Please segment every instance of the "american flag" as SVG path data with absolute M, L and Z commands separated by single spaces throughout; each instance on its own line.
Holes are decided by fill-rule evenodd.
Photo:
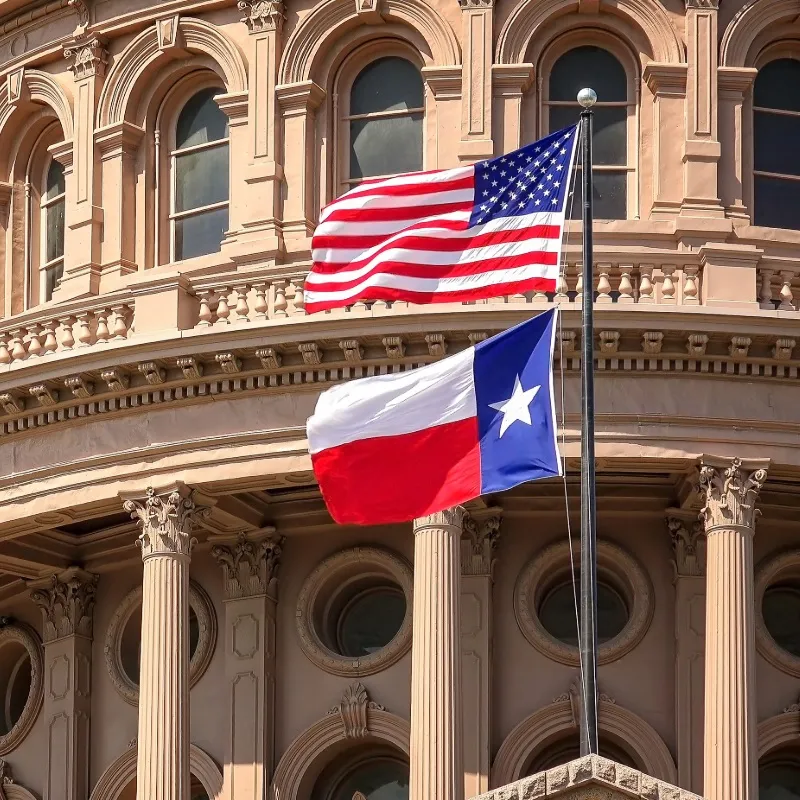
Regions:
M 417 304 L 468 301 L 535 290 L 555 291 L 559 270 L 561 244 L 577 139 L 577 126 L 572 126 L 501 157 L 458 168 L 406 174 L 364 182 L 323 209 L 312 242 L 313 267 L 306 280 L 305 307 L 308 313 L 351 305 L 357 301 L 405 301 Z

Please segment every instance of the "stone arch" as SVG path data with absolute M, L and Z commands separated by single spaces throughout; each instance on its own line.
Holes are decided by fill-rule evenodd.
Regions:
M 128 785 L 136 776 L 138 748 L 135 744 L 108 766 L 92 790 L 89 800 L 116 800 Z M 213 759 L 202 749 L 193 744 L 190 747 L 190 771 L 202 784 L 210 800 L 222 800 L 223 776 Z
M 207 56 L 216 68 L 229 93 L 245 92 L 247 88 L 247 73 L 243 58 L 237 47 L 217 27 L 197 18 L 180 18 L 173 36 L 174 48 L 162 49 L 157 25 L 150 27 L 137 36 L 114 61 L 105 81 L 98 106 L 97 127 L 103 127 L 125 121 L 131 121 L 134 113 L 132 99 L 135 93 L 140 90 L 143 76 L 152 70 L 156 63 L 171 59 L 170 50 L 189 51 Z
M 322 54 L 329 49 L 331 41 L 337 39 L 348 30 L 362 24 L 351 0 L 323 0 L 300 23 L 289 38 L 279 70 L 279 84 L 288 84 L 311 80 L 324 83 L 315 73 Z M 420 33 L 430 49 L 433 65 L 440 66 L 458 65 L 462 62 L 458 41 L 450 25 L 430 6 L 422 0 L 388 0 L 382 8 L 383 17 L 388 21 L 398 22 Z
M 71 140 L 73 136 L 73 112 L 71 100 L 57 81 L 49 74 L 38 70 L 25 68 L 16 73 L 12 73 L 8 78 L 7 91 L 0 93 L 0 136 L 5 129 L 7 124 L 22 103 L 31 102 L 46 106 L 57 116 L 65 140 Z
M 504 24 L 498 37 L 496 64 L 523 64 L 530 44 L 541 27 L 553 18 L 578 9 L 578 0 L 524 0 L 515 9 Z M 684 63 L 686 59 L 685 50 L 675 30 L 661 5 L 644 0 L 618 0 L 614 5 L 620 14 L 634 21 L 645 35 L 651 47 L 654 60 L 660 63 Z
M 7 800 L 39 800 L 32 792 L 18 784 L 7 784 L 2 786 L 2 791 L 3 791 Z
M 770 752 L 786 745 L 796 745 L 800 739 L 800 710 L 796 711 L 787 711 L 767 719 L 758 724 L 757 731 L 757 756 L 759 760 Z
M 495 788 L 524 778 L 524 770 L 536 750 L 550 740 L 577 730 L 571 701 L 567 699 L 557 701 L 533 713 L 517 725 L 504 740 L 496 756 L 492 769 L 492 784 Z M 667 746 L 655 730 L 635 713 L 601 697 L 598 710 L 598 727 L 600 732 L 610 735 L 621 741 L 641 763 L 643 772 L 673 785 L 677 784 L 677 769 Z
M 327 715 L 302 732 L 289 746 L 281 758 L 274 776 L 269 800 L 304 800 L 301 792 L 308 781 L 315 778 L 317 769 L 328 764 L 339 747 L 355 744 L 358 740 L 345 727 L 339 713 Z M 408 721 L 380 708 L 370 708 L 367 713 L 367 734 L 361 739 L 366 742 L 389 744 L 409 756 L 410 750 L 410 726 Z
M 796 0 L 750 0 L 736 13 L 724 32 L 720 47 L 720 65 L 727 67 L 738 67 L 751 66 L 747 62 L 749 51 L 756 38 L 768 27 L 785 19 L 795 19 L 800 11 L 800 2 Z

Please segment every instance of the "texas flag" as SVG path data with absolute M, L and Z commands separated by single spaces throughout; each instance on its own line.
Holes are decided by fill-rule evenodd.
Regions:
M 306 427 L 313 468 L 330 513 L 337 523 L 368 525 L 409 521 L 487 494 L 507 490 L 523 482 L 562 474 L 556 436 L 552 365 L 557 316 L 556 308 L 450 357 L 411 371 L 350 381 L 327 390 L 320 397 Z

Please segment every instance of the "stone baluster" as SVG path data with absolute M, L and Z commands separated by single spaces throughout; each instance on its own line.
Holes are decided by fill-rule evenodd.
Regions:
M 761 280 L 760 289 L 760 305 L 761 309 L 774 310 L 775 307 L 773 301 L 772 280 L 774 271 L 770 269 L 759 270 Z
M 653 266 L 649 265 L 640 265 L 639 270 L 640 275 L 638 303 L 654 303 L 652 277 Z
M 461 540 L 461 644 L 463 703 L 463 750 L 464 796 L 470 798 L 488 791 L 491 761 L 490 720 L 492 678 L 491 662 L 492 622 L 492 588 L 496 546 L 499 540 L 502 510 L 496 507 L 464 517 L 464 534 Z
M 598 274 L 597 295 L 596 302 L 601 304 L 612 303 L 611 290 L 611 286 L 609 276 L 611 268 L 611 264 L 598 264 Z
M 211 326 L 214 320 L 214 316 L 212 310 L 212 305 L 214 293 L 213 289 L 207 288 L 198 291 L 199 297 L 199 302 L 198 327 L 206 327 Z
M 97 312 L 97 325 L 95 339 L 96 337 L 96 344 L 103 344 L 107 343 L 110 337 L 110 333 L 108 325 L 108 319 L 111 314 L 109 310 L 102 309 Z
M 221 287 L 216 295 L 218 299 L 216 313 L 217 319 L 215 324 L 218 326 L 226 326 L 231 323 L 229 319 L 230 315 L 229 298 L 230 291 L 229 287 Z
M 623 304 L 627 304 L 634 303 L 633 286 L 631 277 L 632 267 L 625 265 L 621 265 L 621 274 L 619 286 L 619 294 L 618 303 Z
M 273 281 L 274 293 L 274 310 L 273 317 L 287 317 L 287 305 L 286 292 L 287 282 L 284 280 Z
M 703 458 L 700 474 L 700 487 L 704 493 L 705 505 L 702 512 L 707 540 L 707 594 L 706 617 L 704 753 L 704 795 L 707 800 L 757 800 L 758 796 L 755 696 L 755 644 L 753 542 L 757 497 L 766 480 L 768 461 Z
M 302 277 L 292 278 L 291 284 L 294 290 L 293 301 L 293 306 L 296 314 L 305 314 L 304 285 L 304 278 Z
M 255 320 L 266 320 L 268 315 L 268 305 L 266 297 L 267 291 L 267 287 L 265 283 L 261 283 L 256 285 L 254 289 L 255 293 L 255 300 L 254 304 Z
M 75 323 L 75 318 L 72 316 L 67 316 L 59 319 L 62 332 L 61 348 L 65 350 L 71 350 L 75 344 L 75 340 L 73 331 L 73 327 Z
M 62 754 L 57 758 L 52 756 L 42 761 L 45 778 L 44 797 L 48 800 L 85 800 L 89 795 L 89 745 L 90 741 L 92 640 L 93 613 L 97 576 L 73 566 L 61 573 L 42 580 L 30 582 L 31 598 L 42 612 L 43 626 L 45 690 L 43 722 L 48 733 L 48 747 L 51 754 Z
M 77 315 L 78 327 L 78 341 L 80 342 L 79 347 L 89 347 L 92 343 L 93 337 L 91 329 L 91 324 L 93 316 L 91 312 L 86 312 L 81 314 Z
M 24 329 L 18 329 L 12 332 L 12 339 L 10 343 L 11 347 L 11 356 L 14 361 L 19 361 L 25 359 L 27 355 L 24 339 L 25 333 Z
M 785 310 L 792 311 L 796 310 L 793 301 L 794 299 L 791 285 L 794 275 L 794 271 L 781 271 L 780 275 L 782 284 L 779 294 L 781 301 L 778 310 Z
M 43 354 L 43 347 L 41 343 L 40 336 L 41 329 L 39 325 L 33 324 L 28 327 L 28 335 L 29 339 L 28 344 L 28 355 L 31 357 L 37 357 Z
M 684 266 L 684 278 L 683 301 L 683 305 L 699 305 L 698 268 L 694 266 Z
M 555 303 L 566 303 L 569 301 L 568 292 L 568 283 L 566 275 L 566 271 L 567 267 L 564 267 L 562 271 L 560 272 L 556 282 L 556 288 Z
M 111 312 L 113 316 L 112 334 L 114 340 L 123 340 L 127 339 L 128 333 L 128 328 L 126 318 L 129 312 L 129 306 L 121 304 L 112 307 Z
M 189 564 L 195 540 L 191 535 L 198 518 L 207 515 L 210 510 L 196 506 L 185 486 L 179 484 L 170 490 L 157 493 L 151 488 L 144 499 L 129 499 L 124 502 L 125 510 L 138 520 L 142 530 L 138 540 L 144 564 L 143 580 L 137 772 L 137 800 L 188 800 L 190 784 L 189 759 L 190 732 L 189 725 Z
M 0 364 L 6 364 L 11 363 L 12 357 L 8 347 L 9 341 L 7 334 L 2 334 L 0 337 Z
M 236 315 L 235 324 L 245 324 L 250 322 L 249 315 L 249 307 L 247 297 L 250 286 L 243 284 L 233 287 L 233 291 L 236 297 L 236 302 L 235 311 Z
M 670 265 L 662 265 L 663 280 L 662 285 L 662 295 L 661 302 L 665 304 L 674 304 L 677 302 L 676 293 L 676 288 L 674 282 L 674 267 Z
M 224 762 L 224 796 L 238 800 L 261 800 L 267 796 L 267 789 L 273 776 L 274 734 L 276 707 L 276 637 L 277 575 L 281 560 L 283 538 L 276 536 L 274 527 L 235 536 L 213 536 L 211 554 L 222 567 L 225 593 L 225 696 L 229 698 L 230 706 L 225 716 L 228 721 Z
M 464 510 L 458 507 L 415 520 L 414 593 L 411 694 L 410 800 L 464 800 L 464 784 L 462 742 L 460 624 L 460 543 Z
M 579 306 L 582 305 L 583 289 L 583 268 L 582 264 L 578 264 L 577 268 L 576 291 L 575 304 Z
M 54 320 L 46 322 L 43 326 L 43 332 L 44 336 L 43 347 L 45 354 L 48 353 L 55 352 L 59 346 L 55 334 L 55 329 L 58 322 Z
M 675 681 L 678 785 L 699 794 L 703 792 L 703 706 L 705 671 L 704 665 L 706 596 L 706 552 L 705 529 L 695 510 L 669 509 L 666 520 L 672 541 L 674 560 L 676 669 Z

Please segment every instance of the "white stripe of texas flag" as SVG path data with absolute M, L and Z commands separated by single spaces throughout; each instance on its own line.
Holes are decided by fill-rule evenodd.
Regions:
M 313 416 L 308 420 L 307 433 L 311 454 L 359 440 L 413 433 L 432 427 L 476 417 L 477 409 L 473 372 L 474 346 L 460 353 L 413 371 L 355 380 L 334 387 L 321 395 Z

